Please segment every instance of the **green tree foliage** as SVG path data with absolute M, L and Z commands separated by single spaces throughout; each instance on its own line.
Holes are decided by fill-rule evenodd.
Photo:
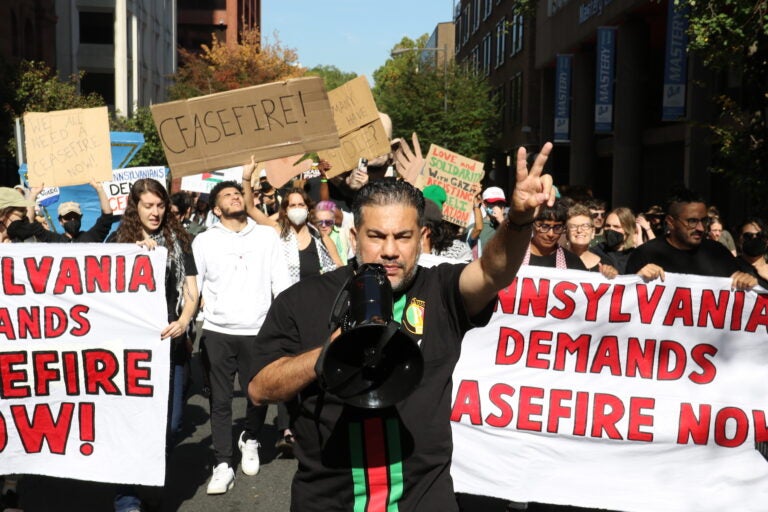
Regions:
M 276 35 L 274 43 L 262 44 L 258 30 L 248 29 L 241 32 L 241 41 L 235 45 L 229 45 L 215 38 L 210 46 L 202 45 L 199 53 L 180 50 L 182 64 L 174 77 L 174 84 L 168 89 L 172 99 L 183 99 L 303 76 L 305 70 L 298 63 L 298 58 L 295 50 L 283 47 Z
M 1 97 L 5 100 L 2 105 L 1 136 L 9 141 L 3 151 L 4 156 L 16 157 L 16 144 L 13 135 L 13 125 L 15 118 L 21 117 L 25 112 L 46 112 L 78 108 L 88 108 L 106 105 L 103 98 L 95 93 L 81 95 L 78 91 L 78 83 L 84 74 L 74 75 L 65 81 L 60 80 L 54 70 L 50 69 L 44 62 L 22 61 L 19 66 L 6 68 L 7 81 L 0 86 L 4 89 Z
M 357 74 L 353 72 L 345 72 L 333 65 L 319 65 L 312 68 L 308 69 L 305 76 L 318 76 L 323 78 L 326 91 L 332 90 L 357 77 Z
M 701 58 L 706 66 L 721 76 L 723 85 L 714 99 L 718 107 L 716 117 L 710 126 L 714 138 L 713 143 L 716 153 L 712 170 L 724 174 L 731 182 L 753 198 L 764 214 L 768 212 L 765 198 L 768 194 L 768 148 L 766 144 L 766 117 L 768 113 L 768 0 L 698 0 L 687 2 L 690 6 L 689 51 Z
M 493 128 L 499 121 L 499 108 L 491 97 L 488 82 L 465 67 L 451 63 L 443 67 L 442 52 L 418 50 L 426 47 L 427 34 L 414 41 L 405 37 L 393 49 L 394 56 L 374 72 L 375 86 L 373 91 L 379 110 L 390 115 L 393 122 L 393 136 L 406 138 L 409 142 L 412 131 L 417 133 L 424 151 L 433 143 L 472 158 L 483 160 L 486 152 L 494 141 Z

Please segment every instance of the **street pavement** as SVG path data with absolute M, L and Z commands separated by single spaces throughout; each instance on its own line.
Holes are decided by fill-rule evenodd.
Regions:
M 206 486 L 211 474 L 213 462 L 208 400 L 201 395 L 202 381 L 199 354 L 195 353 L 192 360 L 193 380 L 190 397 L 184 412 L 185 426 L 182 439 L 172 452 L 164 488 L 139 488 L 139 494 L 144 501 L 146 511 L 218 512 L 259 511 L 288 511 L 290 501 L 290 482 L 296 467 L 296 460 L 277 458 L 274 446 L 278 436 L 275 426 L 276 406 L 270 406 L 261 441 L 260 456 L 262 464 L 259 474 L 255 476 L 244 475 L 239 467 L 239 450 L 235 447 L 238 463 L 234 488 L 224 495 L 210 496 L 206 495 Z M 23 477 L 19 484 L 22 509 L 26 512 L 111 511 L 116 487 L 114 485 L 30 475 Z M 233 437 L 235 444 L 241 432 L 245 414 L 246 398 L 237 385 L 233 408 Z

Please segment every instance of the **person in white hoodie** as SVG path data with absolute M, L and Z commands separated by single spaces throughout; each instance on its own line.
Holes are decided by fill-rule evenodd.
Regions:
M 242 389 L 247 389 L 250 357 L 254 340 L 260 329 L 273 298 L 290 285 L 289 274 L 278 235 L 272 227 L 259 225 L 248 217 L 241 186 L 232 181 L 218 183 L 210 192 L 211 210 L 220 220 L 195 238 L 192 247 L 198 271 L 198 286 L 202 294 L 204 320 L 201 341 L 210 365 L 211 392 L 210 401 L 210 414 L 212 437 L 216 461 L 207 489 L 207 494 L 223 494 L 234 486 L 232 438 L 232 403 L 235 373 L 239 374 Z M 238 446 L 242 452 L 241 467 L 246 475 L 255 475 L 259 471 L 258 439 L 266 414 L 266 406 L 256 407 L 248 400 L 245 429 L 240 435 Z

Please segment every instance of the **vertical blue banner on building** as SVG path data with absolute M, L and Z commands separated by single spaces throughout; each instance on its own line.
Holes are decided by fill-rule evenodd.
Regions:
M 689 9 L 686 2 L 681 2 L 675 6 L 675 0 L 668 0 L 668 9 L 665 58 L 662 110 L 662 121 L 673 121 L 685 116 L 687 73 L 687 45 L 688 15 Z
M 594 120 L 595 126 L 595 133 L 611 133 L 613 128 L 613 114 L 616 44 L 616 27 L 599 27 L 597 33 L 596 67 L 595 114 Z
M 570 116 L 572 64 L 572 55 L 568 54 L 558 54 L 556 62 L 555 83 L 554 135 L 554 142 L 570 142 Z

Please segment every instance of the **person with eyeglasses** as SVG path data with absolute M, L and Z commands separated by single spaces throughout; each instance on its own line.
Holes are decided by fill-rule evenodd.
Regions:
M 566 223 L 568 208 L 562 200 L 556 200 L 553 206 L 542 206 L 533 223 L 533 235 L 528 249 L 523 260 L 523 265 L 530 265 L 554 268 L 564 268 L 580 270 L 588 270 L 579 256 L 564 248 L 560 244 L 560 239 L 566 229 Z
M 594 235 L 594 227 L 589 209 L 584 204 L 575 204 L 568 210 L 568 214 L 566 222 L 566 233 L 567 247 L 575 254 L 579 256 L 588 271 L 600 272 L 608 278 L 614 278 L 619 272 L 611 265 L 609 260 L 602 258 L 595 252 L 589 249 L 590 243 Z
M 591 245 L 594 246 L 603 241 L 603 231 L 606 218 L 606 201 L 596 198 L 594 198 L 586 203 L 588 207 L 594 228 L 594 236 Z
M 723 245 L 708 238 L 707 233 L 710 223 L 705 202 L 701 197 L 686 189 L 680 189 L 669 199 L 665 217 L 666 235 L 647 242 L 636 249 L 629 258 L 625 273 L 630 274 L 636 273 L 647 281 L 659 278 L 663 280 L 666 271 L 678 273 L 731 278 L 733 287 L 737 289 L 749 289 L 757 284 L 756 271 L 732 255 Z
M 346 228 L 342 225 L 337 225 L 337 221 L 341 224 L 341 212 L 334 202 L 327 200 L 317 202 L 312 215 L 314 224 L 322 236 L 330 238 L 334 243 L 337 249 L 339 257 L 342 263 L 346 265 L 348 260 L 350 248 L 349 235 L 349 228 Z

